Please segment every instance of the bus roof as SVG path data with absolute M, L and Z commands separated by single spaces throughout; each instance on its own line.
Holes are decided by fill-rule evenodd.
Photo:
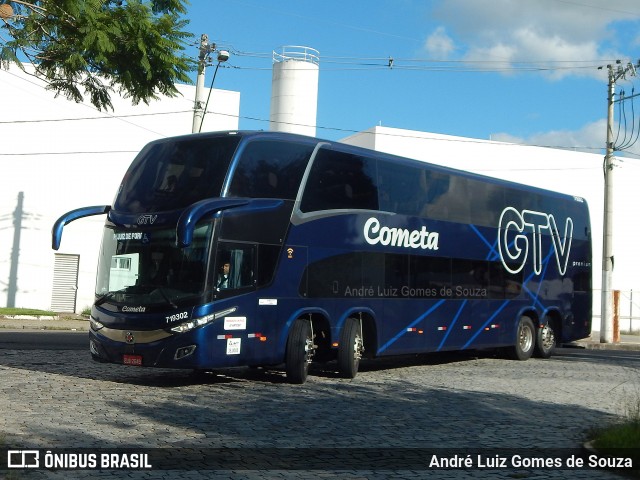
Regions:
M 216 136 L 228 136 L 232 135 L 242 137 L 242 141 L 248 141 L 261 138 L 315 144 L 323 143 L 335 150 L 353 154 L 384 159 L 409 166 L 426 166 L 437 172 L 451 174 L 501 186 L 513 188 L 527 192 L 569 200 L 576 200 L 575 196 L 525 184 L 502 179 L 465 170 L 458 169 L 428 162 L 428 161 L 411 158 L 374 150 L 363 147 L 346 144 L 339 141 L 331 140 L 285 132 L 279 132 L 255 130 L 232 130 L 228 131 L 218 131 L 183 135 L 156 140 L 150 143 L 157 143 L 191 139 Z M 585 199 L 580 200 L 586 203 Z

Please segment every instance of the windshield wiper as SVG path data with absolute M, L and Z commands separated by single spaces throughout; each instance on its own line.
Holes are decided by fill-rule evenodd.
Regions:
M 142 290 L 147 289 L 150 295 L 154 292 L 158 292 L 164 301 L 169 304 L 172 308 L 177 309 L 178 305 L 170 298 L 163 287 L 157 286 L 149 285 L 145 286 L 125 287 L 124 289 L 108 292 L 99 297 L 94 303 L 95 306 L 98 306 L 113 298 L 118 294 L 127 293 L 133 293 L 134 290 Z
M 167 294 L 164 289 L 163 287 L 156 287 L 156 289 L 167 303 L 171 305 L 174 309 L 177 309 L 178 307 L 171 299 Z
M 100 296 L 94 303 L 95 306 L 98 306 L 102 304 L 108 300 L 114 297 L 116 294 L 125 292 L 127 288 L 108 292 Z

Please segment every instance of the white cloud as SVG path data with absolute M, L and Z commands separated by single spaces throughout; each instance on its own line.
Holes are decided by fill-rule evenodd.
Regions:
M 466 49 L 457 49 L 460 54 L 459 59 L 477 62 L 497 62 L 493 66 L 510 66 L 519 61 L 535 67 L 538 61 L 547 66 L 556 64 L 550 62 L 562 62 L 563 67 L 570 66 L 569 62 L 575 62 L 576 67 L 581 66 L 581 62 L 595 62 L 600 59 L 626 58 L 620 50 L 629 54 L 628 49 L 636 38 L 637 24 L 640 18 L 640 10 L 636 0 L 610 0 L 599 5 L 591 0 L 537 0 L 533 1 L 513 0 L 443 0 L 433 9 L 432 18 L 446 26 L 452 43 L 468 45 Z M 570 73 L 594 74 L 592 67 L 584 70 L 553 70 L 552 77 L 559 78 Z M 636 22 L 633 36 L 626 41 L 617 29 L 629 24 L 625 22 Z
M 569 130 L 556 130 L 537 133 L 527 137 L 520 137 L 505 133 L 496 133 L 491 135 L 491 140 L 510 143 L 568 149 L 590 153 L 604 153 L 606 142 L 606 120 L 602 119 L 585 125 L 581 129 L 573 131 Z M 638 135 L 638 125 L 632 133 L 630 125 L 625 137 L 623 128 L 618 135 L 618 127 L 614 126 L 614 138 L 619 146 L 624 142 L 630 145 L 630 148 L 616 152 L 616 157 L 623 157 L 628 153 L 632 154 L 631 158 L 636 159 L 640 154 L 640 139 L 635 139 Z
M 537 133 L 525 138 L 516 136 L 506 133 L 497 133 L 491 135 L 491 139 L 495 141 L 540 146 L 573 149 L 590 153 L 598 153 L 604 150 L 606 139 L 606 121 L 605 119 L 590 123 L 579 130 L 574 131 L 566 130 L 559 130 Z
M 456 49 L 453 39 L 448 35 L 444 27 L 440 26 L 427 38 L 424 45 L 425 49 L 431 58 L 440 60 L 449 58 Z

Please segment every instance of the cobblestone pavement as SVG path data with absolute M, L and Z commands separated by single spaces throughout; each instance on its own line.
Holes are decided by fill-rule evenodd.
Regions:
M 585 351 L 563 351 L 549 360 L 509 361 L 489 355 L 436 355 L 366 362 L 354 381 L 338 378 L 330 369 L 315 367 L 306 385 L 287 385 L 282 372 L 240 369 L 197 375 L 184 371 L 147 369 L 94 363 L 87 352 L 66 350 L 34 351 L 0 350 L 0 437 L 7 448 L 164 448 L 169 452 L 176 448 L 303 448 L 302 453 L 325 447 L 344 460 L 347 448 L 380 449 L 369 452 L 383 452 L 388 449 L 415 447 L 465 455 L 466 449 L 488 448 L 494 454 L 503 449 L 580 449 L 589 428 L 617 419 L 631 400 L 640 397 L 640 357 L 634 352 L 608 357 Z M 193 479 L 198 478 L 344 478 L 348 479 L 419 478 L 550 478 L 609 479 L 623 478 L 612 472 L 599 470 L 463 469 L 432 471 L 401 468 L 397 461 L 385 471 L 356 468 L 341 469 L 328 457 L 326 470 L 248 470 L 206 471 L 202 470 L 102 471 L 11 471 L 10 479 L 79 478 Z

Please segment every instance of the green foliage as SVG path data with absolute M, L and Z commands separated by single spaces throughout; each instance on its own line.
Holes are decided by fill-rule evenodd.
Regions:
M 47 80 L 49 90 L 80 103 L 86 94 L 98 109 L 113 108 L 110 96 L 115 90 L 136 104 L 142 101 L 146 103 L 160 95 L 174 96 L 178 93 L 174 83 L 190 83 L 188 73 L 196 67 L 196 61 L 186 56 L 183 51 L 192 35 L 184 31 L 188 21 L 179 18 L 186 10 L 186 0 L 53 0 L 26 1 L 10 0 L 15 14 L 12 18 L 0 21 L 0 61 L 5 68 L 12 62 L 22 66 L 18 57 L 24 56 L 35 65 L 37 75 Z
M 0 316 L 4 315 L 5 316 L 25 315 L 32 316 L 54 316 L 58 315 L 55 312 L 43 310 L 34 309 L 26 308 L 0 308 Z
M 629 456 L 633 458 L 636 465 L 640 462 L 640 393 L 636 392 L 636 394 L 631 396 L 624 405 L 625 415 L 622 421 L 602 428 L 596 429 L 592 434 L 594 439 L 593 443 L 596 448 L 605 452 L 609 451 L 614 452 L 618 451 L 625 452 L 625 456 Z
M 640 427 L 640 423 L 627 422 L 612 426 L 602 430 L 595 444 L 597 447 L 605 449 L 618 449 L 627 448 L 632 449 L 636 452 L 640 452 Z M 636 455 L 637 459 L 640 460 L 640 455 Z

